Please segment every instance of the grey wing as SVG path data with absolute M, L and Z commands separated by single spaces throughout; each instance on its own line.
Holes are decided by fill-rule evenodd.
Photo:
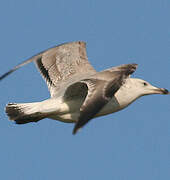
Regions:
M 81 81 L 81 82 L 86 84 L 88 88 L 88 92 L 86 97 L 80 109 L 80 115 L 78 121 L 75 125 L 74 129 L 73 130 L 73 134 L 74 134 L 91 119 L 107 104 L 122 85 L 127 77 L 134 72 L 137 66 L 136 64 L 127 64 L 129 65 L 124 65 L 120 67 L 115 71 L 110 72 L 110 70 L 109 69 L 107 73 L 105 70 L 106 79 L 104 81 L 103 75 L 102 79 L 88 79 Z M 107 80 L 108 74 L 109 73 L 112 78 L 113 79 Z
M 114 94 L 119 88 L 118 84 L 116 82 L 112 82 L 113 84 L 103 81 L 103 80 L 90 79 L 88 80 L 84 80 L 84 84 L 85 82 L 88 88 L 88 92 L 83 104 L 82 105 L 80 109 L 80 115 L 78 121 L 75 126 L 73 131 L 73 135 L 74 134 L 91 119 L 109 102 L 111 98 Z M 112 88 L 112 94 L 108 93 Z
M 19 68 L 33 61 L 35 62 L 42 75 L 46 81 L 52 97 L 56 96 L 60 91 L 64 91 L 63 89 L 61 90 L 61 88 L 65 88 L 76 81 L 77 81 L 85 77 L 96 73 L 96 72 L 89 62 L 86 53 L 86 44 L 83 42 L 80 41 L 76 42 L 66 43 L 55 47 L 42 52 L 35 56 L 23 62 L 6 73 L 0 77 L 0 80 L 4 78 Z
M 56 47 L 43 53 L 42 57 L 35 61 L 41 73 L 46 80 L 52 97 L 56 96 L 60 91 L 64 92 L 64 88 L 66 89 L 68 86 L 79 80 L 96 73 L 96 72 L 89 62 L 86 53 L 86 47 L 84 42 L 77 42 L 67 43 Z

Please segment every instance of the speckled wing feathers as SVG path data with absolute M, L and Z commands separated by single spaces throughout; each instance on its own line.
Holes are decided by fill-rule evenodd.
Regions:
M 58 46 L 57 47 L 47 51 L 43 53 L 42 57 L 36 61 L 35 62 L 41 73 L 47 82 L 50 92 L 52 97 L 56 95 L 57 91 L 62 87 L 67 87 L 74 82 L 75 82 L 79 80 L 83 78 L 82 77 L 91 75 L 96 73 L 96 72 L 93 67 L 92 67 L 88 61 L 86 53 L 85 43 L 83 42 L 72 42 L 74 43 L 69 43 Z
M 0 76 L 0 80 L 4 79 L 4 78 L 21 67 L 29 63 L 34 61 L 36 64 L 40 72 L 46 81 L 52 97 L 56 97 L 59 93 L 64 92 L 67 87 L 71 84 L 84 78 L 96 73 L 95 69 L 91 66 L 88 60 L 86 53 L 86 46 L 85 42 L 79 41 L 76 42 L 66 43 L 46 50 L 24 61 L 11 69 L 7 72 Z

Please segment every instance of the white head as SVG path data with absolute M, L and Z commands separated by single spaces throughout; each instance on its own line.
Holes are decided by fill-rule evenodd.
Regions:
M 135 78 L 127 78 L 125 82 L 115 95 L 115 96 L 118 101 L 122 106 L 126 106 L 130 104 L 138 98 L 145 95 L 156 94 L 170 94 L 170 93 L 167 89 L 155 87 L 153 86 L 149 83 L 144 80 Z
M 169 94 L 169 91 L 167 89 L 163 88 L 159 88 L 152 85 L 146 81 L 141 79 L 135 78 L 128 78 L 125 83 L 125 85 L 128 89 L 129 88 L 133 91 L 137 92 L 139 96 L 141 96 L 153 94 Z

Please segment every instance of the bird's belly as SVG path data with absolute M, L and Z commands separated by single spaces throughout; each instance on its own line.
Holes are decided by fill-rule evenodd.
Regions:
M 49 118 L 61 121 L 63 122 L 72 123 L 77 121 L 80 114 L 80 108 L 83 102 L 81 99 L 76 99 L 71 101 L 65 102 L 60 102 L 60 106 L 59 110 L 55 113 L 50 115 L 50 117 Z
M 50 117 L 49 118 L 57 120 L 64 122 L 70 123 L 77 122 L 80 114 L 80 108 L 83 102 L 83 100 L 81 99 L 74 99 L 74 100 L 67 102 L 60 102 L 60 106 L 59 111 L 54 114 L 50 115 Z M 122 108 L 115 97 L 114 97 L 94 116 L 96 117 L 101 116 L 113 113 L 118 111 L 122 109 Z

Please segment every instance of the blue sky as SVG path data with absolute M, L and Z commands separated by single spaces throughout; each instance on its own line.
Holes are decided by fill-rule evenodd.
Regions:
M 40 101 L 49 97 L 46 85 L 37 71 L 33 64 L 29 64 L 16 72 L 1 82 L 0 119 L 0 179 L 27 180 L 74 179 L 88 180 L 95 179 L 101 180 L 105 179 L 110 180 L 141 180 L 145 179 L 156 180 L 169 179 L 170 175 L 170 96 L 154 95 L 141 98 L 124 110 L 117 113 L 95 119 L 89 123 L 75 136 L 72 135 L 73 124 L 66 124 L 56 121 L 48 120 L 43 120 L 36 124 L 30 124 L 19 126 L 8 120 L 4 112 L 5 105 L 9 102 L 27 102 Z M 68 1 L 64 0 L 31 0 L 27 1 L 23 0 L 1 0 L 0 7 L 0 47 L 1 51 L 0 56 L 0 74 L 2 74 L 22 61 L 35 54 L 52 46 L 71 41 L 82 40 L 87 42 L 87 52 L 90 61 L 98 71 L 121 64 L 134 62 L 140 64 L 134 76 L 144 79 L 156 86 L 170 89 L 170 25 L 169 21 L 170 17 L 170 0 L 108 0 L 104 1 L 90 0 L 83 1 L 73 0 Z

